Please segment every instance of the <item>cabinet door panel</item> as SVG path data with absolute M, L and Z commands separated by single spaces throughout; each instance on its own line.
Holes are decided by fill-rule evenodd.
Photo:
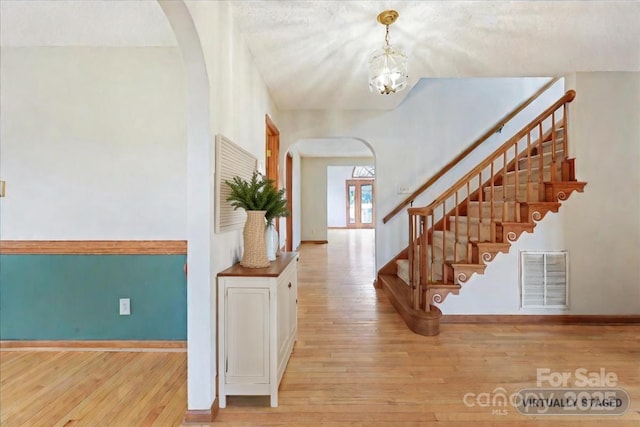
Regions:
M 294 342 L 296 340 L 297 326 L 297 276 L 296 274 L 293 274 L 292 279 L 292 286 L 289 293 L 289 328 L 288 335 L 293 335 L 292 338 Z
M 259 383 L 269 383 L 269 289 L 237 288 L 228 288 L 226 315 L 227 329 L 226 339 L 227 357 L 227 366 L 226 375 L 228 383 L 240 383 L 244 382 Z
M 289 335 L 289 305 L 288 307 L 289 299 L 289 291 L 288 284 L 290 283 L 288 275 L 281 278 L 278 283 L 277 296 L 277 303 L 278 307 L 277 314 L 277 335 L 278 361 L 282 360 L 287 350 L 287 339 Z

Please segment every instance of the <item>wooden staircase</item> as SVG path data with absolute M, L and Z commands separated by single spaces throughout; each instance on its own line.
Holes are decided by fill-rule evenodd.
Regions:
M 451 294 L 457 295 L 465 284 L 476 274 L 483 274 L 488 263 L 492 262 L 498 253 L 506 253 L 523 232 L 533 232 L 537 222 L 542 220 L 548 212 L 557 212 L 562 202 L 575 191 L 582 192 L 586 183 L 575 179 L 575 160 L 568 157 L 567 106 L 575 97 L 575 91 L 568 91 L 565 95 L 464 176 L 427 207 L 409 208 L 409 246 L 379 271 L 377 285 L 382 288 L 411 330 L 421 335 L 438 335 L 441 313 L 434 304 L 440 303 Z

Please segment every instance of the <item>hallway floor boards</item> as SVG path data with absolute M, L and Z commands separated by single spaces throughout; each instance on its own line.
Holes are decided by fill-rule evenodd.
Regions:
M 220 411 L 214 425 L 226 426 L 371 425 L 406 426 L 434 424 L 440 426 L 565 426 L 640 425 L 640 326 L 467 325 L 463 324 L 442 324 L 440 336 L 424 337 L 410 332 L 383 294 L 373 288 L 374 270 L 373 230 L 330 230 L 328 245 L 302 245 L 299 267 L 298 340 L 280 387 L 278 408 L 270 408 L 268 397 L 228 397 L 227 408 Z M 109 426 L 179 426 L 186 409 L 186 356 L 185 352 L 121 353 L 54 351 L 4 351 L 0 352 L 0 407 L 2 426 Z M 536 368 L 573 372 L 580 367 L 596 372 L 603 368 L 618 375 L 617 386 L 626 390 L 631 397 L 631 409 L 623 416 L 532 417 L 520 415 L 511 407 L 480 406 L 476 398 L 482 393 L 513 393 L 522 388 L 536 387 Z

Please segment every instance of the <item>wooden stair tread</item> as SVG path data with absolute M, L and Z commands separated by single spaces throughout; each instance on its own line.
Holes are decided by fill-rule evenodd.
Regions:
M 447 264 L 449 264 L 454 267 L 462 267 L 476 269 L 480 270 L 484 270 L 486 266 L 480 264 L 472 263 L 451 262 L 447 262 Z

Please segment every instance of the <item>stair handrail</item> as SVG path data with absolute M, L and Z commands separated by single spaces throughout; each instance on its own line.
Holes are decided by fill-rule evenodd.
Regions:
M 518 141 L 547 118 L 562 105 L 568 103 L 572 102 L 576 94 L 575 90 L 569 90 L 553 104 L 541 113 L 534 119 L 517 133 L 498 148 L 475 167 L 456 182 L 431 203 L 425 207 L 418 207 L 409 209 L 409 215 L 426 215 L 450 197 L 472 178 L 478 175 L 478 172 L 482 170 L 488 166 Z
M 430 187 L 478 147 L 499 130 L 509 121 L 523 110 L 540 96 L 548 89 L 559 80 L 559 77 L 554 77 L 530 97 L 501 119 L 484 134 L 466 148 L 457 156 L 443 167 L 435 174 L 409 196 L 405 199 L 383 218 L 383 224 L 385 224 L 404 209 L 408 205 L 412 203 L 416 198 Z

